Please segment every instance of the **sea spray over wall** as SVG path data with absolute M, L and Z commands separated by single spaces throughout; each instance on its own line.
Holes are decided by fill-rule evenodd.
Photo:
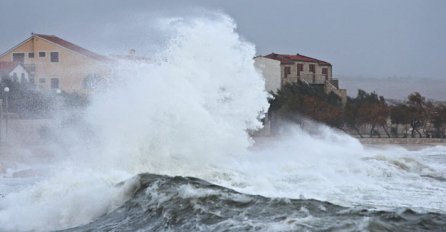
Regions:
M 165 49 L 161 49 L 150 63 L 120 62 L 114 69 L 115 80 L 109 90 L 94 97 L 91 106 L 85 113 L 84 127 L 89 130 L 58 131 L 60 139 L 66 146 L 59 150 L 62 160 L 50 167 L 45 176 L 36 183 L 9 194 L 0 201 L 0 230 L 49 230 L 65 228 L 86 223 L 111 210 L 126 200 L 133 185 L 115 186 L 121 181 L 141 172 L 149 172 L 174 175 L 199 175 L 200 171 L 206 173 L 225 158 L 241 154 L 252 142 L 246 130 L 261 128 L 259 119 L 268 107 L 263 79 L 253 67 L 254 46 L 242 40 L 235 30 L 235 24 L 232 19 L 224 15 L 217 14 L 207 18 L 179 18 L 166 20 L 161 23 L 172 35 Z

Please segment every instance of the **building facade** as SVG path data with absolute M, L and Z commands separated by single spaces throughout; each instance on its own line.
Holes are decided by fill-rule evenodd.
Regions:
M 55 90 L 59 89 L 69 93 L 87 93 L 94 89 L 94 83 L 99 82 L 99 79 L 106 79 L 110 72 L 110 60 L 102 55 L 99 55 L 53 35 L 32 34 L 31 37 L 7 51 L 0 56 L 0 62 L 12 62 L 22 64 L 24 68 L 29 71 L 29 80 L 35 84 L 38 88 L 48 90 Z
M 270 92 L 271 91 L 276 93 L 282 86 L 288 83 L 296 83 L 298 80 L 303 81 L 311 85 L 318 85 L 323 86 L 326 93 L 333 92 L 341 98 L 343 102 L 346 102 L 347 94 L 345 89 L 340 89 L 338 80 L 332 78 L 332 65 L 328 62 L 298 54 L 294 55 L 288 55 L 271 53 L 271 54 L 264 56 L 259 56 L 255 57 L 255 65 L 262 73 L 265 79 L 266 86 L 266 90 Z

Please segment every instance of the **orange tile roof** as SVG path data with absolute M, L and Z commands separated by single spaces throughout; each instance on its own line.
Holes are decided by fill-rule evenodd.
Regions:
M 0 74 L 7 74 L 11 72 L 16 66 L 17 68 L 18 63 L 13 62 L 1 61 L 0 62 Z
M 57 44 L 61 46 L 66 48 L 84 55 L 97 60 L 103 61 L 107 61 L 110 59 L 106 57 L 95 53 L 81 47 L 77 45 L 72 43 L 53 35 L 35 34 L 33 34 L 33 35 L 44 39 Z
M 317 63 L 321 65 L 331 66 L 331 64 L 325 61 L 324 61 L 306 56 L 300 55 L 301 54 L 291 55 L 281 54 L 271 53 L 271 54 L 264 56 L 264 57 L 280 61 L 283 64 L 292 64 L 296 61 L 307 62 Z

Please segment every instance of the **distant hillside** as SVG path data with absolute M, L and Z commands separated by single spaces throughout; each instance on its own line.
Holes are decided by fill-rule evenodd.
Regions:
M 415 92 L 415 91 L 420 93 L 427 98 L 439 101 L 446 101 L 446 93 L 445 89 L 446 85 L 446 78 L 442 79 L 426 78 L 404 77 L 374 78 L 343 76 L 336 76 L 340 81 L 340 87 L 347 89 L 348 95 L 351 96 L 356 96 L 358 89 L 362 89 L 368 92 L 374 91 L 380 95 L 382 95 L 387 99 L 403 100 L 411 93 Z

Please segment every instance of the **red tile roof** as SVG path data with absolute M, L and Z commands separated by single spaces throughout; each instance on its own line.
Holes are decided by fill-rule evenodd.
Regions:
M 271 54 L 264 56 L 264 57 L 280 61 L 283 64 L 292 64 L 296 61 L 307 62 L 317 63 L 321 65 L 331 66 L 331 64 L 325 61 L 301 55 L 300 54 L 292 55 L 281 54 L 271 53 Z
M 14 62 L 0 61 L 0 74 L 5 75 L 3 74 L 8 74 L 19 64 Z
M 104 61 L 110 60 L 106 57 L 95 53 L 81 47 L 65 40 L 53 35 L 35 34 L 32 36 L 36 36 L 44 39 L 57 44 L 61 46 L 66 48 L 84 55 L 97 60 Z

